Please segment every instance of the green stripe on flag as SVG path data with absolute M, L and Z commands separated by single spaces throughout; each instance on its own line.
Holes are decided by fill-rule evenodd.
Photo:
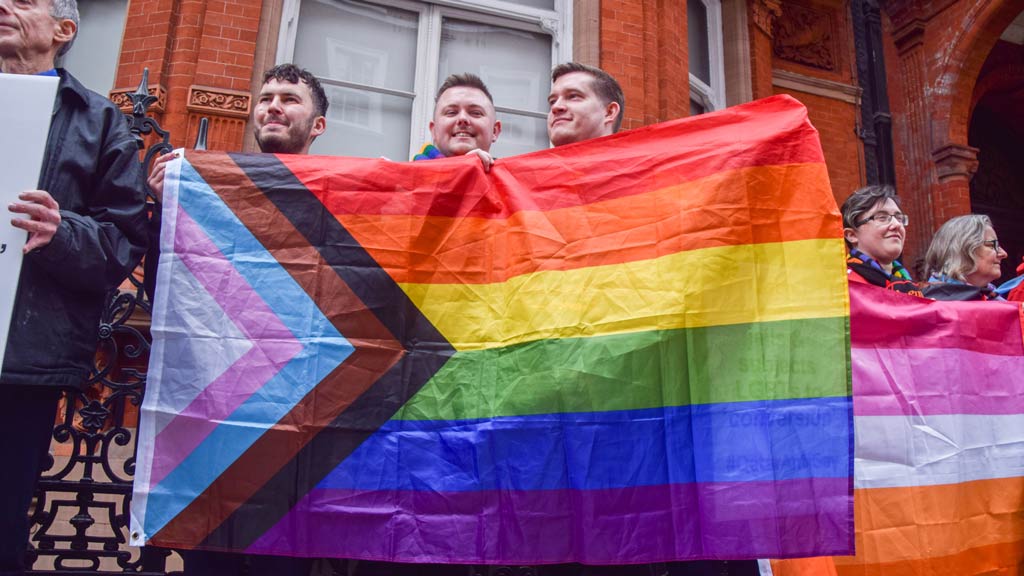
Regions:
M 594 412 L 711 403 L 841 396 L 849 395 L 848 356 L 848 317 L 768 322 L 622 334 L 583 338 L 541 340 L 502 348 L 457 353 L 393 418 L 401 420 L 451 420 L 566 412 Z

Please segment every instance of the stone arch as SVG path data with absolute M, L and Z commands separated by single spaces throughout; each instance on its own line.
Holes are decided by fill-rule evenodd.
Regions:
M 1018 0 L 989 0 L 975 3 L 962 20 L 962 24 L 940 58 L 940 71 L 934 78 L 934 83 L 931 87 L 932 93 L 942 99 L 937 104 L 932 123 L 933 150 L 937 151 L 952 145 L 966 147 L 968 126 L 974 103 L 974 89 L 983 64 L 1001 34 L 1021 12 L 1022 6 Z

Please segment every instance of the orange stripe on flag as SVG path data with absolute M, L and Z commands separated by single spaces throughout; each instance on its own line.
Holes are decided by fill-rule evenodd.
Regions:
M 814 557 L 812 558 L 805 558 L 782 560 L 771 560 L 772 576 L 838 576 L 836 568 L 832 557 Z
M 546 270 L 568 270 L 651 259 L 675 253 L 705 248 L 838 237 L 840 221 L 831 206 L 806 204 L 829 181 L 824 163 L 735 169 L 646 193 L 548 211 L 521 211 L 510 215 L 507 219 L 385 214 L 340 214 L 339 221 L 397 282 L 431 284 L 477 284 L 503 282 L 515 276 Z

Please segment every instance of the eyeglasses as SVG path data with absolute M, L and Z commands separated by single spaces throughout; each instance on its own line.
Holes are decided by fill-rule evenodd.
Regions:
M 895 220 L 903 226 L 907 226 L 909 222 L 909 217 L 903 213 L 890 214 L 890 213 L 881 212 L 873 215 L 873 216 L 865 218 L 856 224 L 858 227 L 872 220 L 876 224 L 882 226 L 888 225 L 893 220 Z
M 1000 249 L 1000 245 L 998 239 L 992 239 L 994 240 L 983 241 L 981 245 L 988 246 L 998 253 Z

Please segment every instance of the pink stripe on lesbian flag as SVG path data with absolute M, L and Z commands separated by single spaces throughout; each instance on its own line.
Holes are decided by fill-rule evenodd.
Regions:
M 854 387 L 854 416 L 969 414 L 1024 414 L 1024 377 L 1013 377 L 1024 374 L 1024 356 L 995 355 L 958 349 L 887 349 L 853 348 L 852 353 L 852 368 Z M 991 382 L 1003 382 L 1002 386 L 994 387 Z

